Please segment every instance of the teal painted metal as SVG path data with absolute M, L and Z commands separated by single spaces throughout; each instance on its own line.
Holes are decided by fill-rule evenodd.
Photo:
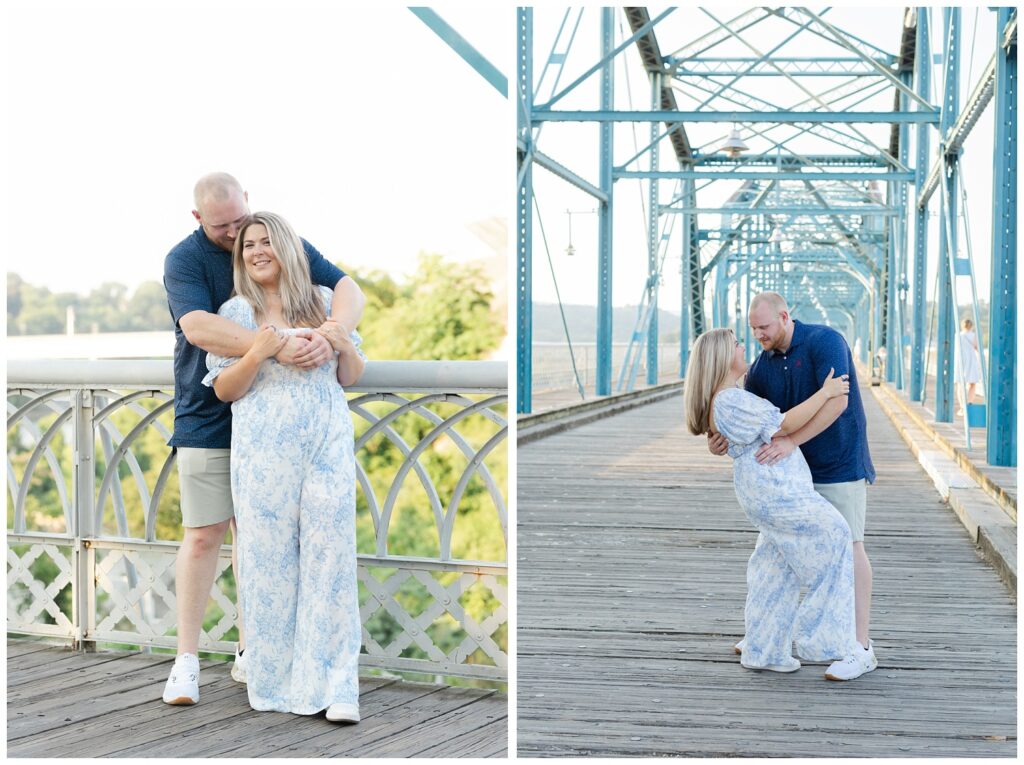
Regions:
M 612 280 L 613 180 L 612 173 L 613 127 L 611 122 L 603 122 L 600 127 L 599 163 L 600 187 L 608 201 L 600 203 L 598 210 L 598 256 L 599 262 L 597 308 L 597 365 L 595 378 L 597 395 L 607 395 L 611 394 L 612 368 Z M 601 45 L 603 65 L 601 69 L 600 96 L 602 109 L 610 109 L 613 103 L 614 86 L 612 60 L 614 21 L 614 8 L 602 8 L 601 13 Z
M 811 171 L 807 172 L 789 171 L 775 172 L 735 170 L 730 171 L 691 170 L 687 171 L 619 171 L 614 173 L 615 179 L 645 179 L 653 177 L 663 179 L 677 179 L 688 178 L 704 180 L 754 180 L 758 179 L 828 181 L 840 180 L 857 181 L 867 181 L 871 180 L 882 181 L 896 180 L 901 181 L 912 181 L 916 178 L 913 172 L 855 171 Z
M 629 111 L 605 109 L 597 110 L 561 110 L 537 109 L 532 118 L 538 122 L 660 122 L 665 121 L 685 123 L 702 122 L 735 122 L 743 124 L 762 123 L 852 124 L 867 123 L 938 123 L 940 115 L 938 111 L 893 112 L 889 111 L 833 112 L 807 111 L 735 111 L 731 112 L 711 111 Z
M 1016 329 L 1018 310 L 1017 284 L 1017 198 L 1018 190 L 1017 159 L 1018 125 L 1017 85 L 1017 46 L 1003 46 L 1005 31 L 1016 19 L 1017 12 L 1009 7 L 997 10 L 994 142 L 996 153 L 993 182 L 992 260 L 989 329 L 990 364 L 986 400 L 988 404 L 986 444 L 989 464 L 1004 466 L 1017 466 L 1017 342 Z
M 915 204 L 914 211 L 915 230 L 914 235 L 914 272 L 911 294 L 913 308 L 911 321 L 912 329 L 912 343 L 910 357 L 910 379 L 909 398 L 914 401 L 924 401 L 926 372 L 924 365 L 926 336 L 927 295 L 926 290 L 928 238 L 927 226 L 928 212 L 926 207 L 920 207 Z M 928 8 L 920 8 L 916 11 L 917 21 L 915 52 L 915 87 L 919 95 L 927 98 L 931 87 L 931 59 Z M 919 199 L 926 183 L 926 169 L 929 161 L 930 127 L 923 124 L 916 126 L 916 174 L 914 200 Z
M 532 412 L 532 207 L 533 201 L 532 164 L 523 147 L 518 154 L 520 180 L 517 189 L 517 389 L 516 407 L 519 414 Z M 517 96 L 519 101 L 517 129 L 519 142 L 524 148 L 532 139 L 528 116 L 532 110 L 533 77 L 532 66 L 532 8 L 520 6 L 517 10 L 517 43 L 518 47 L 517 66 Z
M 952 261 L 956 257 L 958 237 L 957 212 L 958 204 L 958 155 L 947 153 L 943 144 L 942 151 L 944 162 L 940 186 L 943 195 L 940 201 L 937 309 L 935 416 L 937 422 L 952 422 L 954 395 L 954 344 L 959 321 L 955 312 L 953 268 Z M 944 74 L 942 112 L 940 134 L 945 136 L 957 118 L 959 107 L 960 8 L 943 8 L 945 46 L 944 51 Z
M 647 385 L 655 385 L 658 379 L 658 291 L 661 274 L 658 259 L 660 241 L 659 228 L 658 179 L 653 177 L 648 182 L 648 207 L 647 211 L 648 241 L 648 309 L 650 313 L 647 330 Z M 650 168 L 653 172 L 659 169 L 659 123 L 650 123 L 651 145 L 649 152 Z M 661 97 L 661 74 L 652 72 L 650 76 L 651 92 L 651 109 L 660 109 Z
M 696 215 L 684 212 L 682 218 L 682 235 L 680 259 L 681 307 L 680 314 L 680 360 L 679 377 L 684 378 L 688 362 L 694 312 L 693 302 L 693 288 L 690 282 L 696 270 L 696 279 L 700 280 L 699 245 L 697 238 L 697 220 Z M 694 182 L 690 180 L 683 180 L 681 197 L 684 204 L 691 206 L 695 203 Z M 696 260 L 695 269 L 690 265 Z M 699 253 L 696 257 L 692 253 Z
M 508 79 L 496 67 L 432 9 L 428 7 L 409 7 L 409 10 L 421 20 L 488 82 L 504 97 L 508 98 Z

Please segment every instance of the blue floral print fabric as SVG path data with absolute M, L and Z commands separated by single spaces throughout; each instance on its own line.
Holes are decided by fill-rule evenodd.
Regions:
M 332 362 L 313 370 L 303 370 L 268 359 L 261 366 L 249 391 L 232 405 L 231 481 L 236 521 L 241 602 L 246 636 L 247 684 L 250 705 L 257 710 L 312 715 L 336 703 L 358 704 L 358 668 L 361 639 L 356 567 L 354 430 L 344 392 L 337 379 L 337 354 Z M 218 313 L 252 330 L 257 328 L 252 306 L 237 295 L 223 304 Z M 236 359 L 207 354 L 207 386 Z M 329 313 L 332 290 L 320 286 Z M 352 332 L 352 340 L 359 346 L 359 334 Z
M 741 643 L 744 665 L 751 667 L 791 664 L 794 641 L 797 654 L 808 661 L 838 660 L 852 653 L 855 637 L 854 584 L 851 534 L 847 523 L 837 510 L 813 489 L 810 471 L 799 448 L 773 466 L 757 464 L 755 456 L 761 445 L 768 443 L 783 421 L 783 414 L 773 404 L 740 388 L 730 388 L 718 393 L 713 402 L 714 427 L 729 441 L 728 453 L 734 460 L 734 485 L 739 503 L 760 534 L 747 568 L 748 591 L 745 609 L 746 636 Z M 801 586 L 808 588 L 805 597 L 800 601 Z

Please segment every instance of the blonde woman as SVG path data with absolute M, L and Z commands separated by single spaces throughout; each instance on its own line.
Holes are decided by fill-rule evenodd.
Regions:
M 260 211 L 241 226 L 233 250 L 234 295 L 218 312 L 242 326 L 259 331 L 251 350 L 239 359 L 207 355 L 209 373 L 204 380 L 221 400 L 232 402 L 231 484 L 236 519 L 239 568 L 242 572 L 240 596 L 247 642 L 245 653 L 249 703 L 256 710 L 312 715 L 326 709 L 328 720 L 358 723 L 358 665 L 361 637 L 356 575 L 354 431 L 342 386 L 354 383 L 362 374 L 365 358 L 358 349 L 359 337 L 330 319 L 331 290 L 311 284 L 308 263 L 300 239 L 283 217 Z M 279 364 L 273 357 L 292 333 L 309 336 L 316 331 L 328 339 L 336 353 L 335 360 L 311 371 Z
M 756 451 L 778 433 L 791 433 L 805 425 L 829 398 L 844 395 L 850 390 L 846 374 L 836 379 L 832 370 L 819 391 L 785 414 L 766 400 L 737 387 L 747 370 L 743 347 L 729 329 L 715 329 L 700 335 L 693 348 L 685 376 L 684 405 L 688 430 L 695 435 L 721 433 L 728 441 L 728 453 L 734 460 L 734 485 L 739 503 L 760 534 L 747 571 L 748 591 L 745 610 L 745 636 L 738 646 L 744 668 L 792 673 L 802 665 L 792 654 L 793 642 L 800 657 L 810 661 L 840 660 L 850 654 L 855 640 L 853 563 L 850 528 L 838 511 L 813 489 L 810 471 L 800 450 L 771 465 L 756 462 Z M 800 601 L 801 586 L 807 587 L 807 595 Z

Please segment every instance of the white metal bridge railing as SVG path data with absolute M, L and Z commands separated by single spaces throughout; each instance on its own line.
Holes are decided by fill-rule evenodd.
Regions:
M 65 638 L 86 650 L 100 642 L 171 648 L 175 646 L 174 564 L 179 542 L 165 538 L 180 525 L 174 453 L 166 444 L 173 427 L 173 378 L 171 361 L 8 361 L 7 481 L 8 485 L 8 632 Z M 347 389 L 356 430 L 360 605 L 363 628 L 363 666 L 494 680 L 507 679 L 507 380 L 505 362 L 370 362 L 360 383 Z M 199 650 L 234 653 L 234 642 L 226 638 L 237 622 L 229 547 L 223 546 Z M 492 559 L 471 558 L 467 553 L 488 550 Z

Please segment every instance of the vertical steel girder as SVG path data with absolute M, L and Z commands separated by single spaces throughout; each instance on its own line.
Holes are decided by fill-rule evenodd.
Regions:
M 910 362 L 910 383 L 909 396 L 911 400 L 920 401 L 924 400 L 926 372 L 924 366 L 926 337 L 927 289 L 927 206 L 921 207 L 915 205 L 914 214 L 915 225 L 914 238 L 914 274 L 911 294 L 913 303 L 912 326 L 912 344 Z M 931 85 L 931 60 L 929 26 L 929 9 L 920 7 L 917 11 L 917 23 L 915 53 L 915 86 L 918 94 L 927 98 Z M 930 126 L 921 124 L 916 127 L 915 200 L 920 199 L 927 180 L 927 169 L 930 157 Z
M 948 153 L 944 144 L 941 150 L 943 161 L 940 185 L 944 188 L 940 204 L 937 310 L 937 343 L 936 366 L 935 415 L 937 422 L 953 422 L 954 368 L 955 341 L 958 319 L 954 302 L 953 260 L 956 256 L 958 237 L 957 212 L 958 190 L 958 155 Z M 944 28 L 944 79 L 940 129 L 940 135 L 945 137 L 959 114 L 960 8 L 943 8 Z
M 650 316 L 647 333 L 647 385 L 655 385 L 658 380 L 658 292 L 659 273 L 658 258 L 660 241 L 658 231 L 659 215 L 658 192 L 658 179 L 653 177 L 649 179 L 648 226 L 648 287 Z M 649 150 L 651 171 L 659 170 L 659 124 L 652 122 L 650 126 L 651 145 Z M 653 71 L 650 75 L 651 89 L 651 110 L 661 109 L 661 74 Z
M 1016 379 L 1017 368 L 1016 349 L 1016 327 L 1017 309 L 1016 286 L 1017 224 L 1017 72 L 1016 45 L 1003 47 L 1004 31 L 1016 11 L 1012 8 L 998 8 L 997 13 L 994 143 L 996 152 L 993 177 L 993 217 L 991 287 L 989 329 L 989 376 L 986 394 L 987 410 L 987 458 L 990 465 L 1016 466 L 1017 424 Z
M 529 413 L 532 408 L 532 163 L 521 150 L 518 157 L 522 179 L 517 192 L 517 413 Z M 517 61 L 518 73 L 517 82 L 520 104 L 517 109 L 518 119 L 518 139 L 528 144 L 532 139 L 528 121 L 532 108 L 532 8 L 521 7 L 517 9 L 518 52 Z
M 906 351 L 905 334 L 907 281 L 908 239 L 907 221 L 908 183 L 894 184 L 895 195 L 894 206 L 899 212 L 899 218 L 895 221 L 891 221 L 895 229 L 897 252 L 897 281 L 895 293 L 895 341 L 889 350 L 888 357 L 895 370 L 895 385 L 898 390 L 902 390 L 906 387 L 905 372 L 905 355 Z M 910 129 L 908 125 L 901 125 L 899 129 L 899 161 L 905 165 L 909 158 L 909 139 Z M 907 85 L 912 85 L 912 71 L 902 71 L 900 75 Z M 902 107 L 907 108 L 908 101 L 905 97 L 901 97 Z
M 607 196 L 607 201 L 600 203 L 598 210 L 599 235 L 598 240 L 599 269 L 598 276 L 596 394 L 602 396 L 611 394 L 612 365 L 612 254 L 613 208 L 612 204 L 613 184 L 613 122 L 605 121 L 600 124 L 600 188 Z M 601 10 L 601 53 L 603 61 L 600 78 L 600 97 L 602 110 L 610 110 L 613 105 L 613 63 L 612 56 L 615 8 L 607 7 Z
M 684 378 L 688 362 L 692 319 L 693 314 L 691 280 L 693 276 L 691 265 L 692 252 L 698 247 L 697 215 L 685 211 L 682 215 L 682 248 L 680 266 L 681 296 L 680 325 L 680 378 Z M 696 198 L 694 189 L 695 181 L 691 179 L 683 179 L 681 197 L 685 209 L 691 209 L 695 206 Z M 699 255 L 697 266 L 699 278 Z M 685 166 L 680 162 L 680 168 Z

